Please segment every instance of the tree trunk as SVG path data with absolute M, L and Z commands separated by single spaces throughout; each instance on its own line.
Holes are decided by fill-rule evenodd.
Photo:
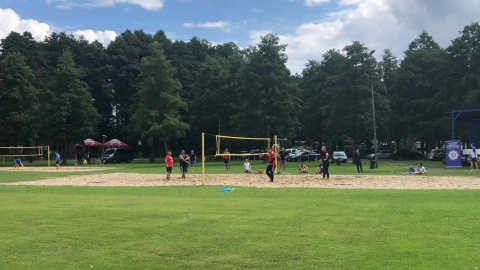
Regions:
M 58 152 L 61 153 L 62 153 L 62 163 L 60 164 L 65 165 L 67 164 L 67 157 L 68 159 L 67 155 L 66 146 L 66 141 L 62 141 L 61 146 L 62 150 Z
M 154 155 L 154 148 L 153 144 L 151 145 L 150 146 L 150 152 L 149 161 L 150 163 L 154 163 L 155 162 Z
M 168 144 L 165 140 L 164 142 L 164 152 L 167 153 L 168 151 Z

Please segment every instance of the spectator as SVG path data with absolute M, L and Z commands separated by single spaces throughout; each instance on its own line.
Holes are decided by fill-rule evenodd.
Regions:
M 359 149 L 356 149 L 354 154 L 353 155 L 353 161 L 357 168 L 357 173 L 363 173 L 362 161 L 362 157 L 360 152 Z
M 474 143 L 471 143 L 471 147 L 470 162 L 470 167 L 471 171 L 475 170 L 478 171 L 478 167 L 477 154 L 476 149 Z
M 243 165 L 244 172 L 247 173 L 252 173 L 251 165 L 248 160 L 249 159 L 245 159 L 245 161 Z
M 417 167 L 417 168 L 414 173 L 417 174 L 426 174 L 426 170 L 422 163 L 419 163 Z
M 307 173 L 308 175 L 308 166 L 303 163 L 303 162 L 302 160 L 299 166 L 298 173 Z

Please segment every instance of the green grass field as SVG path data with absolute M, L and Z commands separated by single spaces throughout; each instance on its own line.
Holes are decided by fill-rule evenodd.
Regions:
M 220 187 L 66 187 L 6 186 L 0 185 L 0 238 L 2 242 L 0 250 L 0 269 L 478 269 L 480 265 L 479 211 L 479 190 L 369 190 L 301 188 L 249 188 L 237 187 L 233 192 L 219 193 Z M 106 165 L 116 167 L 114 171 L 90 172 L 55 172 L 55 176 L 120 172 L 149 173 L 164 173 L 163 163 L 134 162 L 130 164 Z M 0 171 L 0 182 L 20 181 L 52 177 L 52 172 L 9 171 Z M 403 174 L 408 162 L 381 161 L 379 170 L 371 170 L 364 164 L 365 174 Z M 440 162 L 424 162 L 431 175 L 473 175 L 468 169 L 445 170 Z M 353 174 L 357 171 L 351 163 L 331 166 L 331 174 Z M 206 165 L 208 173 L 225 173 L 224 163 L 210 162 Z M 241 172 L 241 161 L 232 162 L 232 174 Z M 264 165 L 257 161 L 252 163 L 255 169 L 264 169 Z M 296 164 L 289 164 L 288 173 L 296 173 Z M 26 166 L 43 165 L 27 162 Z M 314 168 L 316 164 L 309 162 L 309 167 Z

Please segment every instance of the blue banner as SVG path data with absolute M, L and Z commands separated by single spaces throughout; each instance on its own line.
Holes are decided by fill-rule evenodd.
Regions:
M 446 168 L 462 167 L 462 158 L 461 141 L 453 140 L 445 142 L 446 146 Z

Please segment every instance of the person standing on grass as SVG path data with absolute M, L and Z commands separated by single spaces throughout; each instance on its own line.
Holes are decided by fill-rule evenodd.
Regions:
M 169 180 L 173 169 L 174 163 L 171 151 L 168 151 L 166 156 L 165 159 L 165 163 L 167 174 L 167 180 Z
M 231 168 L 230 163 L 231 159 L 230 154 L 228 151 L 228 149 L 225 149 L 223 157 L 224 159 L 225 166 L 227 171 L 230 171 Z
M 357 173 L 363 173 L 362 162 L 362 157 L 360 152 L 359 149 L 356 149 L 354 154 L 353 157 L 353 161 L 357 168 Z
M 196 155 L 194 151 L 195 150 L 191 150 L 190 157 L 189 155 L 190 159 L 190 164 L 192 168 L 192 173 L 194 172 L 194 168 L 196 161 Z
M 280 161 L 280 169 L 278 173 L 280 173 L 280 171 L 282 168 L 283 166 L 283 171 L 285 174 L 286 166 L 286 162 L 287 154 L 284 148 L 283 147 L 279 153 Z
M 185 152 L 185 150 L 181 150 L 181 152 L 179 156 L 180 162 L 180 168 L 182 173 L 182 177 L 180 178 L 185 179 L 186 177 L 186 173 L 188 169 L 189 161 L 190 158 L 189 157 Z
M 330 161 L 330 156 L 325 146 L 322 146 L 322 162 L 323 172 L 322 170 L 323 176 L 323 178 L 324 180 L 326 175 L 328 181 L 329 177 L 329 170 L 328 172 Z
M 58 171 L 61 167 L 60 164 L 60 160 L 61 158 L 59 153 L 57 152 L 59 151 L 55 151 L 55 160 L 56 168 Z
M 268 161 L 268 165 L 266 170 L 266 174 L 269 176 L 270 180 L 270 182 L 273 182 L 274 180 L 274 172 L 277 164 L 276 163 L 276 154 L 271 148 L 267 148 L 267 150 L 268 156 L 267 154 Z
M 477 151 L 475 147 L 474 143 L 471 143 L 471 152 L 470 159 L 471 167 L 471 171 L 475 170 L 478 171 Z

